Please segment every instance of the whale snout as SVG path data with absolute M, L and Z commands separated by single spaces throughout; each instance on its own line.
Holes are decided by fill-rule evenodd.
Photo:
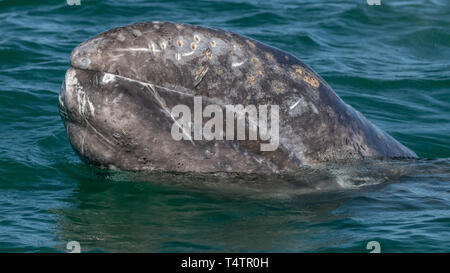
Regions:
M 94 38 L 82 43 L 78 46 L 72 51 L 70 59 L 72 66 L 81 69 L 92 70 L 91 63 L 91 59 L 95 59 L 100 51 L 99 48 L 100 41 L 101 43 L 102 38 Z
M 89 69 L 90 67 L 90 63 L 91 63 L 89 58 L 85 57 L 75 57 L 72 62 L 75 67 L 78 67 L 82 69 Z

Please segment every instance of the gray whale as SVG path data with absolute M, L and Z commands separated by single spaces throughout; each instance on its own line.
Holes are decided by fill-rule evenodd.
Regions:
M 375 126 L 360 113 L 342 101 L 326 82 L 302 61 L 287 53 L 246 37 L 222 30 L 190 25 L 165 22 L 145 22 L 117 28 L 102 33 L 86 41 L 73 50 L 71 57 L 71 67 L 66 73 L 59 97 L 59 111 L 65 125 L 70 143 L 81 159 L 90 164 L 110 169 L 189 172 L 217 172 L 276 173 L 336 160 L 356 160 L 370 158 L 416 158 L 416 154 Z M 171 134 L 174 118 L 170 111 L 175 105 L 183 104 L 193 108 L 193 97 L 202 97 L 204 105 L 279 105 L 279 143 L 275 151 L 260 151 L 260 140 L 174 140 Z

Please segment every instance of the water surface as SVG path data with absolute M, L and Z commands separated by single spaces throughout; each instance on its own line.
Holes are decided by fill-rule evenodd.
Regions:
M 448 252 L 450 248 L 450 21 L 450 4 L 447 0 L 382 1 L 382 6 L 368 6 L 365 1 L 338 0 L 206 1 L 82 1 L 80 6 L 69 6 L 63 1 L 0 0 L 0 252 L 65 252 L 66 242 L 74 240 L 80 242 L 83 251 L 132 252 L 242 251 L 287 252 L 366 252 L 367 241 L 380 241 L 382 252 Z M 371 166 L 333 166 L 300 179 L 315 190 L 306 190 L 288 177 L 268 179 L 255 177 L 247 183 L 227 179 L 227 183 L 217 183 L 218 179 L 185 177 L 179 175 L 146 177 L 135 174 L 104 171 L 84 165 L 70 147 L 58 110 L 58 94 L 69 60 L 71 50 L 86 39 L 110 28 L 147 20 L 181 22 L 221 28 L 248 36 L 291 53 L 308 64 L 327 81 L 343 100 L 361 112 L 371 121 L 417 153 L 421 160 L 379 162 Z

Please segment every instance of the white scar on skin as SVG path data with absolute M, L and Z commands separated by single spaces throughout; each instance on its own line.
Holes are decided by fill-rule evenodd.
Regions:
M 102 82 L 106 84 L 110 82 L 115 80 L 115 76 L 114 74 L 106 73 L 105 74 L 102 79 Z
M 147 48 L 127 48 L 125 49 L 116 49 L 113 51 L 133 51 L 137 52 L 142 51 L 147 52 L 151 49 Z
M 232 67 L 238 67 L 245 63 L 245 61 L 243 61 L 238 63 L 234 63 L 233 62 Z
M 61 106 L 64 106 L 64 103 L 62 99 L 61 94 L 59 94 L 58 97 L 59 102 Z
M 124 54 L 119 54 L 115 55 L 109 55 L 110 61 L 116 61 L 120 59 L 120 58 L 124 56 Z
M 310 106 L 313 111 L 315 114 L 319 114 L 319 113 L 316 107 L 312 104 Z
M 93 115 L 95 114 L 95 109 L 92 102 L 90 100 L 86 95 L 87 99 L 87 101 L 89 105 L 89 108 L 92 116 Z
M 123 96 L 123 93 L 120 93 L 117 97 L 113 99 L 113 103 L 115 104 L 120 101 Z
M 66 89 L 69 90 L 73 90 L 73 93 L 76 97 L 78 108 L 79 113 L 84 119 L 88 113 L 86 106 L 88 106 L 90 113 L 93 117 L 95 113 L 95 109 L 93 104 L 86 93 L 76 77 L 76 73 L 72 70 L 71 70 L 67 73 L 66 78 Z
M 153 53 L 161 52 L 162 51 L 156 48 L 156 44 L 152 42 L 150 46 L 149 47 Z
M 89 98 L 81 86 L 80 86 L 76 88 L 76 93 L 79 110 L 79 112 L 82 117 L 86 117 L 87 112 L 86 109 L 87 104 L 88 106 L 91 114 L 93 117 L 95 113 L 95 109 L 92 103 L 89 99 Z
M 184 53 L 181 55 L 186 56 L 190 56 L 191 55 L 196 51 L 194 50 L 188 53 Z
M 300 99 L 290 107 L 290 110 L 294 109 L 301 101 L 301 99 Z

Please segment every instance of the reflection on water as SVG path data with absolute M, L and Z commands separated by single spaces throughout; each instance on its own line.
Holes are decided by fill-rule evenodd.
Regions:
M 390 186 L 403 185 L 421 173 L 420 168 L 425 166 L 428 178 L 435 167 L 440 176 L 447 171 L 442 181 L 449 181 L 450 169 L 448 161 L 378 161 L 370 163 L 325 166 L 313 169 L 304 168 L 295 173 L 275 176 L 231 175 L 187 175 L 162 173 L 154 174 L 115 172 L 94 169 L 91 178 L 82 180 L 70 200 L 72 204 L 69 208 L 57 210 L 57 233 L 60 241 L 65 242 L 74 240 L 80 242 L 83 251 L 133 252 L 222 251 L 316 251 L 350 244 L 362 236 L 361 229 L 369 235 L 354 247 L 354 251 L 365 252 L 364 240 L 370 240 L 370 222 L 382 216 L 378 210 L 372 217 L 366 214 L 380 205 L 377 194 Z M 355 218 L 359 214 L 373 219 L 365 222 Z M 355 202 L 362 207 L 360 212 L 352 210 Z M 389 210 L 388 202 L 380 210 Z M 350 206 L 351 212 L 341 209 Z

